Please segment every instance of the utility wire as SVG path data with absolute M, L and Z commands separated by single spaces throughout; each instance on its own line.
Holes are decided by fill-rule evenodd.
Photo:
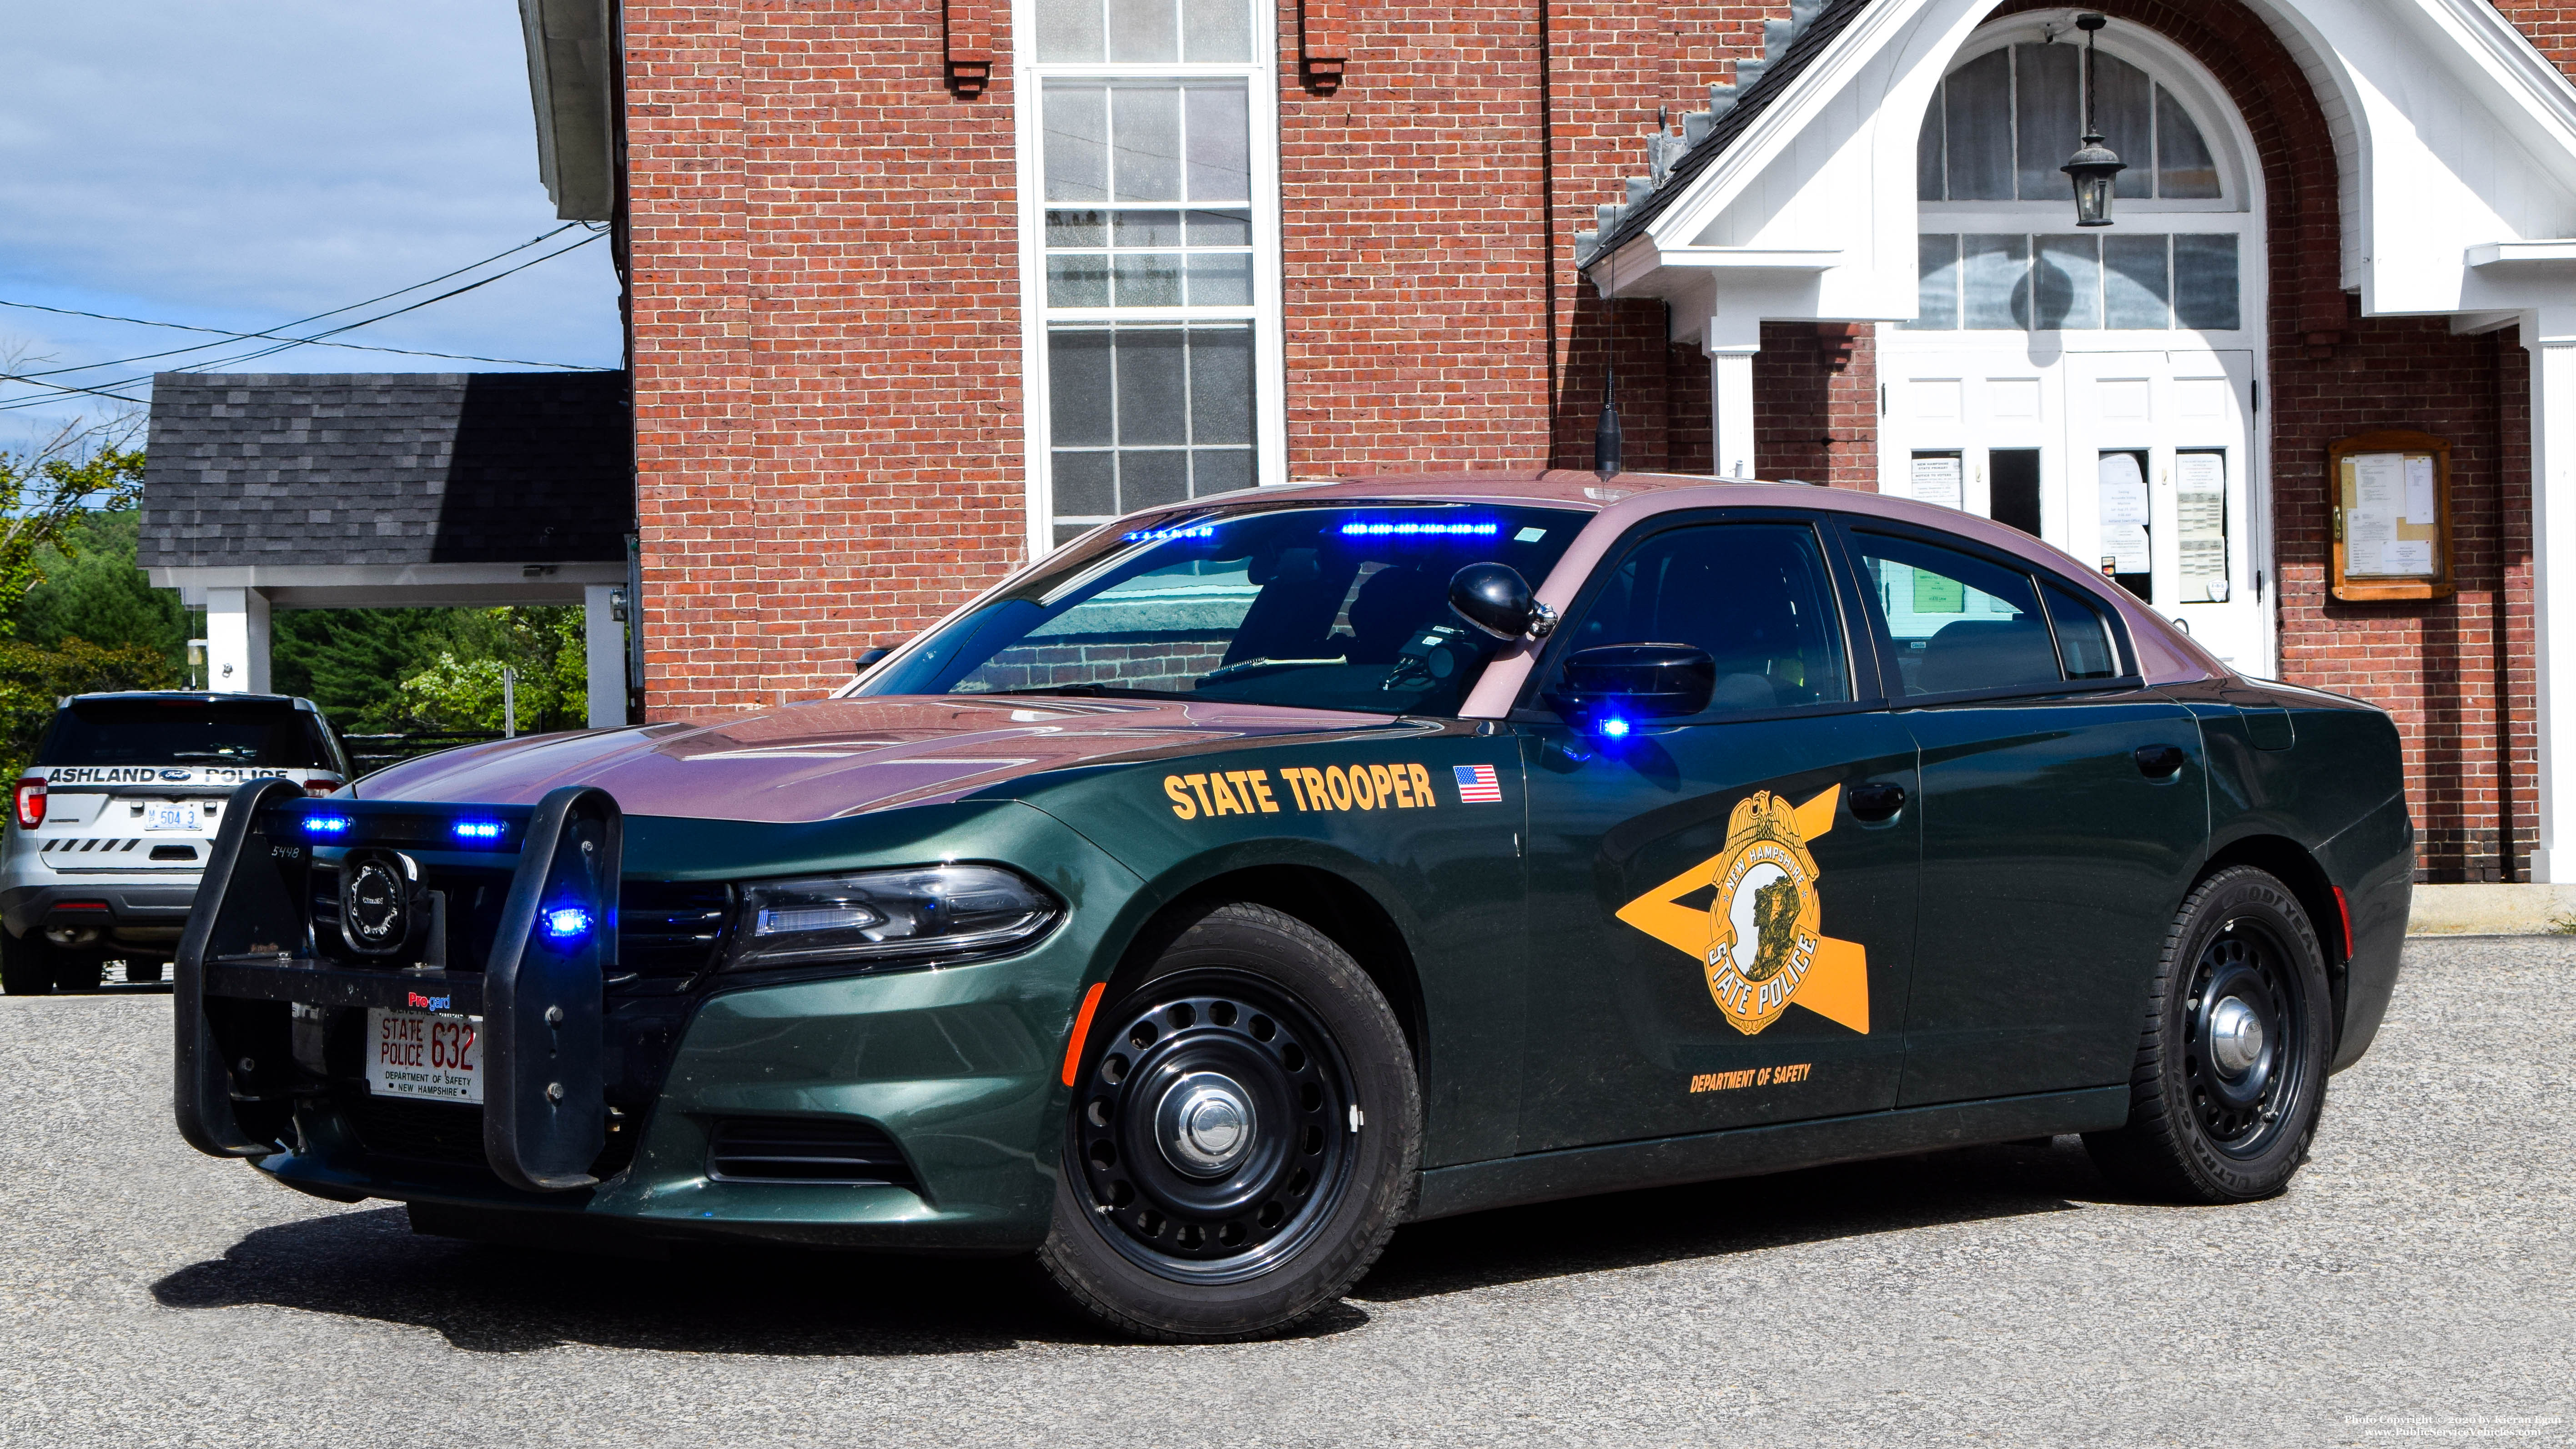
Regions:
M 324 339 L 419 309 L 471 291 L 586 246 L 605 234 L 596 232 L 581 241 L 440 294 L 309 336 L 281 340 L 277 345 L 207 361 L 183 370 L 197 371 L 253 361 L 305 345 L 330 345 Z M 132 377 L 94 387 L 53 383 L 37 375 L 0 374 L 0 378 L 58 391 L 108 397 L 137 404 L 145 400 L 108 390 L 150 382 L 150 374 Z M 50 397 L 38 396 L 0 404 L 0 412 L 19 410 L 52 401 Z M 352 309 L 342 308 L 317 316 L 329 316 Z
M 307 317 L 277 324 L 261 333 L 232 335 L 246 337 L 267 337 L 285 333 L 288 329 L 332 317 L 428 287 L 529 249 L 581 224 L 573 221 L 513 247 L 445 273 L 390 292 Z M 31 377 L 46 377 L 123 365 L 202 350 L 222 344 L 205 344 L 195 347 L 141 355 L 83 365 L 37 371 Z M 152 326 L 181 327 L 185 325 L 19 303 L 0 304 Z M 220 331 L 212 328 L 185 328 L 200 331 Z
M 0 306 L 118 322 L 212 334 L 231 341 L 284 340 L 302 343 L 311 339 L 281 338 L 277 332 L 242 333 L 225 329 L 136 318 L 1 299 Z M 587 365 L 561 363 L 340 342 L 316 341 L 311 345 L 413 356 L 505 363 L 537 367 L 585 370 Z M 210 343 L 193 347 L 106 362 L 40 371 L 24 377 L 41 378 L 206 350 L 224 344 Z

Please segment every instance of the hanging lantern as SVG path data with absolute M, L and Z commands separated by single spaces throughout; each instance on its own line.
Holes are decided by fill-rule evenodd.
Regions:
M 2104 143 L 2095 123 L 2093 41 L 2107 21 L 2100 13 L 2079 14 L 2075 24 L 2088 35 L 2083 60 L 2084 132 L 2080 139 L 2080 149 L 2060 169 L 2072 179 L 2079 228 L 2112 225 L 2110 214 L 2115 178 L 2126 166 Z

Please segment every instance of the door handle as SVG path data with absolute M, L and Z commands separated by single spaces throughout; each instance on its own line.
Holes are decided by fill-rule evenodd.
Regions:
M 2168 744 L 2140 746 L 2133 753 L 2133 758 L 2141 773 L 2150 779 L 2163 779 L 2173 777 L 2186 763 L 2186 753 L 2179 747 Z
M 1851 812 L 1856 819 L 1868 822 L 1886 821 L 1901 811 L 1906 799 L 1906 792 L 1903 787 L 1892 783 L 1874 782 L 1857 786 L 1850 792 L 1849 801 Z

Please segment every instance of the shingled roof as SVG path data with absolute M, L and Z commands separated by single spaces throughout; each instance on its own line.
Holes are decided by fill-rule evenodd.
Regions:
M 1628 204 L 1605 208 L 1599 234 L 1578 233 L 1576 265 L 1585 268 L 1645 231 L 1652 221 L 1686 192 L 1692 180 L 1717 161 L 1766 109 L 1790 91 L 1800 76 L 1869 4 L 1868 0 L 1828 0 L 1809 17 L 1796 15 L 1804 6 L 1793 7 L 1794 21 L 1768 55 L 1758 76 L 1738 94 L 1732 86 L 1712 87 L 1713 100 L 1723 93 L 1731 102 L 1722 111 L 1692 119 L 1708 129 L 1670 165 L 1661 183 Z
M 633 514 L 630 409 L 624 372 L 456 374 L 254 375 L 160 374 L 153 384 L 139 561 L 145 568 L 462 563 L 555 563 L 622 560 Z

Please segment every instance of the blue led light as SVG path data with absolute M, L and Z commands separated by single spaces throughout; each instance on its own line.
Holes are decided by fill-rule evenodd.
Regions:
M 1450 536 L 1489 537 L 1500 533 L 1499 523 L 1488 521 L 1462 523 L 1372 522 L 1350 522 L 1341 526 L 1340 533 L 1347 537 L 1413 536 Z
M 593 919 L 591 913 L 581 907 L 561 907 L 544 912 L 540 919 L 540 930 L 548 937 L 557 940 L 573 940 L 586 934 L 592 929 Z
M 308 835 L 330 837 L 345 836 L 354 830 L 355 822 L 352 816 L 338 814 L 317 814 L 304 817 L 304 827 Z
M 1615 739 L 1627 737 L 1631 731 L 1630 722 L 1620 717 L 1609 715 L 1598 722 L 1597 731 L 1602 737 Z
M 458 840 L 470 842 L 487 842 L 500 840 L 507 830 L 503 822 L 487 820 L 461 819 L 453 823 L 453 833 Z
M 1124 542 L 1153 542 L 1177 539 L 1195 539 L 1214 538 L 1217 529 L 1212 525 L 1200 525 L 1160 529 L 1131 531 L 1123 535 Z

